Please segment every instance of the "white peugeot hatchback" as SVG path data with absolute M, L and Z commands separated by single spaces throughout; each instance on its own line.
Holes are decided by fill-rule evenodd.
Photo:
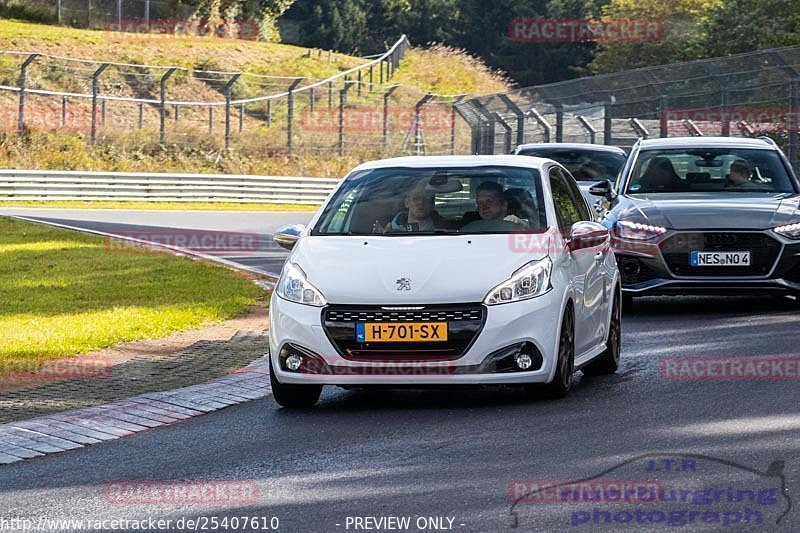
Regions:
M 519 385 L 551 397 L 563 397 L 571 388 L 573 371 L 580 369 L 587 374 L 614 373 L 620 357 L 620 283 L 607 229 L 595 222 L 572 176 L 553 160 L 519 156 L 399 157 L 362 164 L 345 177 L 306 227 L 293 225 L 276 231 L 275 241 L 292 250 L 272 295 L 269 332 L 272 391 L 279 405 L 305 408 L 317 402 L 324 384 L 346 387 L 448 385 Z

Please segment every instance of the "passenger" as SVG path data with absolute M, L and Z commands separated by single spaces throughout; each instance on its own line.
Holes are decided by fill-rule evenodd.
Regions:
M 763 183 L 751 181 L 753 174 L 750 164 L 746 161 L 742 159 L 738 159 L 733 161 L 730 167 L 729 173 L 726 179 L 725 188 L 765 189 L 769 191 L 770 187 Z
M 488 230 L 490 226 L 494 229 L 495 225 L 498 229 L 518 229 L 521 227 L 525 227 L 525 223 L 515 215 L 509 213 L 509 203 L 504 194 L 503 186 L 498 183 L 494 182 L 484 182 L 476 188 L 476 201 L 478 214 L 480 219 L 469 222 L 462 229 L 462 231 L 473 231 Z M 497 224 L 501 222 L 506 222 L 510 224 Z M 493 221 L 496 224 L 486 224 Z

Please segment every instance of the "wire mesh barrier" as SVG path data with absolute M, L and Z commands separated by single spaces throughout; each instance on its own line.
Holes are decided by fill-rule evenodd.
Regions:
M 13 15 L 23 12 L 29 17 L 48 22 L 95 29 L 119 29 L 128 26 L 142 24 L 156 31 L 162 31 L 167 23 L 175 25 L 185 31 L 190 27 L 197 28 L 197 25 L 186 27 L 178 22 L 188 23 L 194 19 L 197 11 L 195 6 L 164 0 L 0 0 L 0 6 Z
M 800 119 L 800 47 L 795 46 L 690 62 L 645 68 L 525 88 L 508 93 L 472 98 L 456 104 L 456 111 L 469 124 L 471 131 L 471 153 L 509 153 L 515 145 L 530 142 L 593 142 L 630 147 L 638 138 L 698 135 L 749 136 L 770 135 L 784 148 L 794 167 L 798 167 Z
M 388 51 L 369 61 L 325 79 L 313 79 L 174 67 L 91 61 L 25 52 L 0 52 L 0 131 L 25 134 L 36 130 L 81 135 L 90 142 L 120 145 L 171 145 L 205 149 L 230 149 L 261 156 L 271 153 L 301 154 L 313 152 L 370 157 L 404 154 L 443 154 L 469 151 L 469 128 L 457 126 L 454 104 L 464 96 L 434 95 L 390 82 L 410 44 L 404 35 Z

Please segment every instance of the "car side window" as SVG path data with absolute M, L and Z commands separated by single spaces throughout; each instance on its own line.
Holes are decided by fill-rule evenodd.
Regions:
M 579 215 L 579 221 L 589 221 L 594 220 L 592 216 L 586 201 L 581 193 L 576 181 L 567 173 L 562 170 L 559 173 L 567 185 L 572 200 Z
M 564 234 L 568 233 L 573 224 L 580 221 L 592 219 L 587 207 L 574 180 L 568 179 L 559 168 L 555 167 L 549 171 L 549 178 L 559 225 L 561 230 Z

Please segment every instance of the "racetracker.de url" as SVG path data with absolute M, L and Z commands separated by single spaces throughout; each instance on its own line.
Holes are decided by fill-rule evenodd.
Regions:
M 0 531 L 113 531 L 278 531 L 280 526 L 280 520 L 276 517 L 260 516 L 203 516 L 187 517 L 176 519 L 158 519 L 154 518 L 136 519 L 84 519 L 39 517 L 35 518 L 7 518 L 0 516 Z

